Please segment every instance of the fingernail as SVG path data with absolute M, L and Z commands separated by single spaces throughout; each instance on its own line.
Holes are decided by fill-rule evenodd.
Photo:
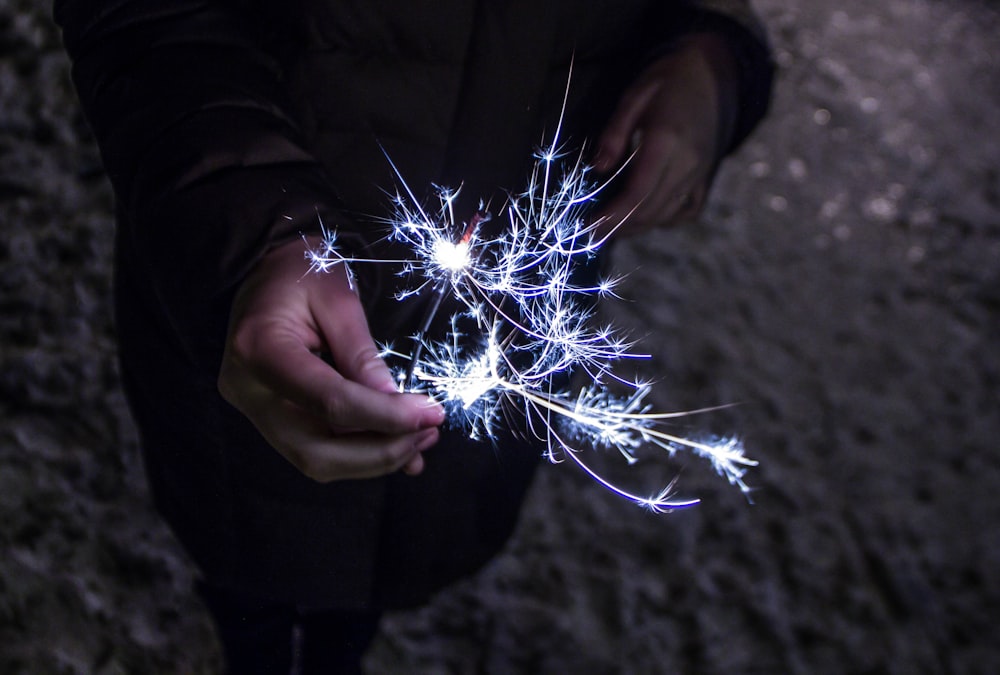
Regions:
M 422 417 L 422 426 L 431 426 L 436 427 L 443 423 L 445 419 L 445 410 L 440 404 L 435 401 L 431 400 Z
M 421 454 L 417 453 L 402 469 L 403 473 L 410 476 L 416 476 L 423 472 L 424 466 L 424 461 Z
M 391 375 L 387 375 L 377 388 L 384 393 L 399 393 L 400 389 L 399 385 L 395 379 Z
M 376 369 L 376 376 L 378 380 L 376 387 L 377 389 L 386 393 L 398 393 L 400 390 L 399 383 L 386 363 L 381 357 L 376 356 L 373 360 L 372 368 Z
M 415 449 L 419 452 L 423 452 L 436 444 L 439 439 L 439 431 L 435 426 L 434 428 L 428 429 L 419 434 L 414 445 Z

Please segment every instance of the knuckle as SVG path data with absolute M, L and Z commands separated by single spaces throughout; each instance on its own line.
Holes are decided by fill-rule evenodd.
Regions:
M 222 399 L 248 416 L 255 399 L 253 386 L 247 381 L 247 376 L 238 363 L 234 363 L 227 355 L 221 365 L 216 381 L 217 392 Z
M 233 326 L 230 332 L 228 343 L 229 351 L 234 358 L 240 361 L 245 361 L 251 359 L 257 348 L 259 341 L 259 332 L 251 325 L 246 322 L 241 322 Z
M 684 138 L 684 134 L 672 124 L 652 124 L 645 131 L 645 132 L 651 143 L 665 149 L 672 149 L 676 150 L 677 146 L 683 142 Z
M 683 171 L 693 173 L 705 162 L 704 158 L 710 156 L 711 148 L 706 144 L 689 142 L 685 142 L 678 147 L 678 153 L 677 160 L 680 167 Z
M 373 346 L 368 346 L 359 350 L 353 357 L 352 367 L 354 372 L 363 373 L 367 374 L 381 367 L 381 360 L 377 351 Z
M 334 424 L 346 426 L 350 425 L 351 421 L 349 414 L 349 408 L 348 401 L 339 388 L 330 386 L 326 389 L 320 401 L 321 414 L 330 422 Z
M 302 474 L 311 480 L 318 483 L 329 483 L 336 479 L 336 473 L 330 462 L 308 453 L 302 453 L 292 450 L 284 453 Z
M 216 382 L 217 391 L 222 398 L 230 404 L 234 403 L 236 390 L 230 380 L 228 373 L 228 368 L 224 366 L 220 372 Z
M 406 440 L 388 444 L 381 450 L 380 457 L 380 467 L 383 473 L 390 473 L 396 470 L 402 466 L 408 458 L 409 452 L 409 444 Z
M 334 481 L 336 477 L 325 467 L 318 466 L 315 464 L 309 464 L 302 472 L 306 477 L 317 483 L 324 484 L 330 483 Z

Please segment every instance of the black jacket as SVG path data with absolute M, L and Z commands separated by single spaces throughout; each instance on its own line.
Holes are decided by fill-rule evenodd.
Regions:
M 595 138 L 621 91 L 645 63 L 678 36 L 699 29 L 729 33 L 742 68 L 741 104 L 734 145 L 748 133 L 766 110 L 771 72 L 763 37 L 745 1 L 659 2 L 641 0 L 427 2 L 373 1 L 282 3 L 246 0 L 178 0 L 168 3 L 133 0 L 56 0 L 55 14 L 74 65 L 73 77 L 117 197 L 116 303 L 122 367 L 157 505 L 210 581 L 248 593 L 323 607 L 397 606 L 422 601 L 433 589 L 475 569 L 496 552 L 510 532 L 540 451 L 513 438 L 496 448 L 468 442 L 460 432 L 449 432 L 428 457 L 425 474 L 319 485 L 304 477 L 263 441 L 248 422 L 220 398 L 215 387 L 232 296 L 247 272 L 270 246 L 318 229 L 319 217 L 367 242 L 382 236 L 363 216 L 384 214 L 393 177 L 380 143 L 412 187 L 464 183 L 463 194 L 484 199 L 522 184 L 533 149 L 555 125 L 572 61 L 574 66 L 563 139 L 578 145 Z M 409 317 L 374 277 L 362 288 L 375 338 L 397 337 L 414 329 Z

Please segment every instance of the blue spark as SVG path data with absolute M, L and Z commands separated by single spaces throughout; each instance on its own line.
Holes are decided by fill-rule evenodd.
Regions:
M 741 443 L 735 438 L 692 440 L 666 432 L 666 421 L 696 412 L 654 413 L 645 401 L 651 389 L 649 382 L 625 380 L 614 373 L 615 363 L 648 356 L 633 352 L 633 344 L 610 326 L 594 326 L 591 297 L 614 296 L 620 278 L 605 278 L 590 286 L 573 282 L 575 269 L 597 255 L 616 227 L 588 219 L 586 211 L 606 184 L 591 183 L 582 155 L 565 165 L 556 141 L 535 153 L 536 162 L 523 192 L 510 196 L 503 211 L 504 229 L 485 232 L 478 226 L 490 216 L 480 212 L 467 224 L 456 223 L 453 206 L 459 190 L 437 187 L 437 208 L 422 207 L 393 164 L 402 188 L 392 195 L 391 238 L 405 244 L 413 256 L 404 260 L 382 261 L 348 255 L 338 250 L 336 231 L 324 229 L 323 245 L 307 254 L 313 271 L 327 272 L 335 266 L 385 262 L 401 264 L 412 286 L 396 296 L 401 302 L 426 291 L 453 297 L 463 309 L 450 316 L 451 329 L 444 339 L 433 339 L 422 333 L 414 337 L 418 344 L 410 354 L 391 353 L 411 360 L 408 373 L 396 373 L 402 387 L 430 394 L 444 405 L 451 422 L 465 427 L 472 439 L 493 439 L 496 426 L 513 411 L 523 416 L 528 432 L 544 443 L 546 456 L 555 463 L 568 458 L 605 488 L 656 513 L 693 505 L 697 500 L 675 498 L 673 483 L 651 496 L 638 495 L 607 480 L 583 460 L 578 449 L 586 446 L 616 449 L 630 465 L 636 462 L 638 449 L 652 444 L 672 455 L 683 449 L 708 460 L 716 472 L 747 494 L 750 490 L 743 477 L 756 462 L 746 457 Z M 555 386 L 570 372 L 584 372 L 591 382 L 576 393 Z M 626 396 L 613 395 L 606 384 L 609 380 L 632 389 Z M 477 337 L 458 327 L 463 319 L 475 326 Z

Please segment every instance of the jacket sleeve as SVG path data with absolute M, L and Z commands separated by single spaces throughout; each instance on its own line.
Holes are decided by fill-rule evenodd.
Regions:
M 167 318 L 180 332 L 197 330 L 191 320 L 200 311 L 219 306 L 219 298 L 229 296 L 258 258 L 276 243 L 318 228 L 318 215 L 332 208 L 331 188 L 320 164 L 306 151 L 284 106 L 278 65 L 259 44 L 252 27 L 234 3 L 221 0 L 173 0 L 167 3 L 136 0 L 55 0 L 54 14 L 73 64 L 73 80 L 115 191 L 122 251 L 150 282 Z

